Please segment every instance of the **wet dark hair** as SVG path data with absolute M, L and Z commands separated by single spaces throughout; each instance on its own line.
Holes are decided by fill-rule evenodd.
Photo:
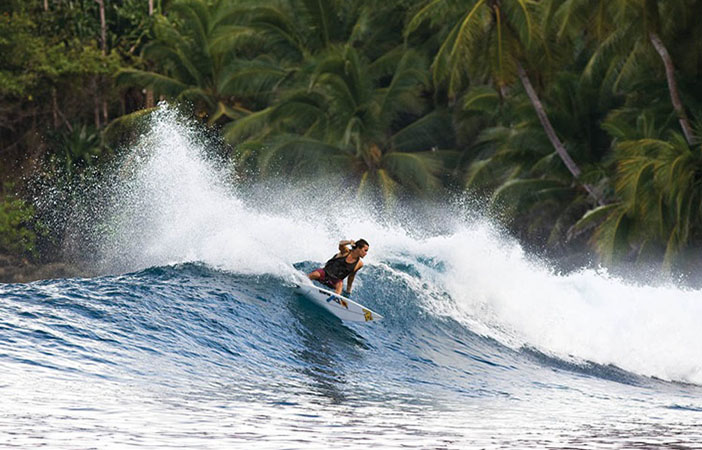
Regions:
M 360 239 L 356 241 L 352 248 L 354 249 L 361 248 L 364 246 L 369 246 L 369 245 L 367 241 L 363 239 Z

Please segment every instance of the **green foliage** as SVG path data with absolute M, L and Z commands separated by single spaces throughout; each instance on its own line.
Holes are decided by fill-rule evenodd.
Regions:
M 485 195 L 496 213 L 522 238 L 543 248 L 557 248 L 587 235 L 605 263 L 657 259 L 667 268 L 682 268 L 701 240 L 699 126 L 695 137 L 683 123 L 702 123 L 702 90 L 699 83 L 702 49 L 702 0 L 596 0 L 371 0 L 360 2 L 337 0 L 190 0 L 156 1 L 156 13 L 149 17 L 145 0 L 106 1 L 107 54 L 100 47 L 99 6 L 94 0 L 50 1 L 46 12 L 43 3 L 12 0 L 0 8 L 0 140 L 5 144 L 4 172 L 15 173 L 11 161 L 47 161 L 72 178 L 106 158 L 139 129 L 148 88 L 158 97 L 191 103 L 198 116 L 220 129 L 235 149 L 236 167 L 249 177 L 340 175 L 359 193 L 390 205 L 407 196 L 434 195 L 453 185 Z M 15 217 L 27 208 L 6 198 L 3 215 Z M 668 62 L 653 45 L 660 41 L 671 57 Z
M 638 259 L 642 255 L 648 257 L 650 247 L 661 249 L 663 267 L 669 271 L 675 264 L 685 263 L 680 258 L 682 249 L 691 243 L 699 243 L 702 235 L 702 148 L 691 148 L 680 134 L 674 133 L 666 140 L 647 138 L 620 141 L 616 146 L 617 171 L 615 181 L 616 192 L 621 200 L 608 209 L 600 209 L 600 213 L 606 213 L 606 217 L 593 236 L 597 248 L 605 261 L 613 261 L 623 257 Z M 583 221 L 592 219 L 584 216 Z
M 59 81 L 91 74 L 111 74 L 117 69 L 118 63 L 114 57 L 103 57 L 95 45 L 82 45 L 76 41 L 68 43 L 64 41 L 52 42 L 37 34 L 39 27 L 27 16 L 20 13 L 0 16 L 0 95 L 10 97 L 31 100 L 39 100 L 38 95 L 46 92 L 44 84 L 56 85 Z
M 142 109 L 129 114 L 124 115 L 114 120 L 103 129 L 102 134 L 103 146 L 113 152 L 125 144 L 129 144 L 139 133 L 143 131 L 144 126 L 147 122 L 148 117 L 157 109 L 155 107 Z
M 252 36 L 251 30 L 241 26 L 234 20 L 242 12 L 239 3 L 220 1 L 210 5 L 203 0 L 183 0 L 173 3 L 170 16 L 156 16 L 154 30 L 155 39 L 144 46 L 142 56 L 157 67 L 155 71 L 127 68 L 118 73 L 117 81 L 122 84 L 147 87 L 162 95 L 179 100 L 187 100 L 193 103 L 201 116 L 208 117 L 213 123 L 233 107 L 242 108 L 241 103 L 267 89 L 285 76 L 284 71 L 266 66 L 263 61 L 247 62 L 240 59 L 236 47 L 231 47 L 238 42 Z
M 107 19 L 110 32 L 108 37 L 109 43 L 109 47 L 124 55 L 138 54 L 144 44 L 152 38 L 151 30 L 154 22 L 154 16 L 148 16 L 148 2 L 141 0 L 122 0 L 119 2 L 106 2 L 107 10 Z M 161 2 L 155 0 L 156 9 Z
M 440 112 L 425 114 L 425 106 L 418 95 L 427 82 L 421 57 L 416 53 L 397 48 L 371 62 L 350 45 L 331 48 L 319 56 L 306 88 L 290 89 L 275 106 L 235 121 L 225 128 L 225 136 L 234 144 L 242 143 L 239 138 L 265 142 L 254 153 L 248 145 L 240 156 L 257 159 L 255 164 L 261 174 L 278 173 L 283 166 L 287 174 L 333 172 L 350 174 L 359 195 L 378 198 L 389 205 L 398 196 L 410 192 L 423 195 L 437 190 L 444 167 L 442 161 L 452 153 L 435 148 L 442 142 L 451 143 L 450 117 Z M 449 137 L 438 142 L 430 132 Z
M 475 116 L 491 117 L 492 123 L 481 130 L 471 147 L 474 158 L 467 167 L 465 181 L 467 187 L 490 196 L 492 208 L 505 223 L 525 236 L 532 242 L 546 248 L 562 246 L 568 239 L 568 230 L 588 208 L 586 193 L 573 180 L 546 137 L 529 100 L 523 92 L 515 89 L 509 97 L 501 99 L 498 90 L 484 86 L 475 86 L 468 90 L 461 100 L 463 108 L 462 123 Z M 605 188 L 607 181 L 606 177 L 596 165 L 603 155 L 594 152 L 601 152 L 608 147 L 608 138 L 599 126 L 600 114 L 596 88 L 580 81 L 575 73 L 563 71 L 559 73 L 541 96 L 549 106 L 547 112 L 562 141 L 578 160 L 587 163 L 583 177 L 588 183 Z
M 423 7 L 413 16 L 408 25 L 407 32 L 412 33 L 423 23 L 428 21 L 437 29 L 443 42 L 435 57 L 433 67 L 433 76 L 436 83 L 447 83 L 450 96 L 455 96 L 465 87 L 468 79 L 474 82 L 479 82 L 491 79 L 498 86 L 504 86 L 515 82 L 518 62 L 525 59 L 531 49 L 539 46 L 538 28 L 534 26 L 535 3 L 524 0 L 510 0 L 495 2 L 483 0 L 471 1 L 432 0 L 425 3 Z
M 33 229 L 35 212 L 33 207 L 22 200 L 11 196 L 2 195 L 0 198 L 0 252 L 5 252 L 15 254 L 28 256 L 29 255 L 36 256 L 37 232 Z M 4 190 L 9 190 L 12 188 L 6 185 Z
M 56 136 L 76 127 L 81 128 L 87 123 L 95 123 L 98 127 L 110 114 L 123 109 L 118 100 L 119 94 L 111 85 L 110 77 L 125 63 L 119 53 L 108 51 L 105 55 L 99 47 L 100 23 L 96 13 L 97 4 L 93 1 L 66 0 L 61 2 L 49 2 L 49 11 L 44 11 L 40 2 L 15 2 L 11 11 L 0 16 L 0 139 L 5 145 L 4 167 L 0 167 L 10 179 L 22 174 L 20 167 L 32 167 L 26 161 L 36 162 L 51 159 L 65 159 L 63 155 L 51 155 L 54 150 L 64 151 L 51 144 Z M 109 13 L 127 5 L 136 5 L 136 1 L 129 0 L 112 6 L 107 15 L 109 24 L 113 15 Z M 124 28 L 118 31 L 129 31 Z
M 58 149 L 51 157 L 51 162 L 53 166 L 60 170 L 62 174 L 71 177 L 88 167 L 94 166 L 103 152 L 100 136 L 94 129 L 86 125 L 76 126 L 73 129 L 60 133 L 56 136 L 55 143 Z

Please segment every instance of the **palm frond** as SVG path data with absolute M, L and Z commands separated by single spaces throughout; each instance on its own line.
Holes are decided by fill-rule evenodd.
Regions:
M 311 16 L 310 23 L 314 24 L 311 30 L 316 31 L 316 36 L 322 44 L 322 47 L 326 48 L 330 43 L 330 37 L 336 24 L 334 18 L 335 11 L 330 7 L 331 2 L 322 0 L 303 0 L 303 4 L 307 13 Z
M 253 137 L 261 135 L 268 125 L 268 118 L 273 110 L 272 106 L 267 108 L 250 114 L 226 125 L 223 130 L 223 135 L 228 142 L 235 145 Z
M 207 43 L 210 53 L 214 55 L 220 55 L 234 52 L 238 49 L 254 43 L 259 43 L 263 44 L 263 40 L 253 28 L 243 25 L 225 25 L 217 28 L 212 34 Z
M 381 163 L 394 178 L 398 180 L 401 185 L 408 187 L 420 193 L 435 190 L 440 184 L 438 176 L 442 169 L 441 161 L 431 152 L 416 152 L 412 153 L 402 152 L 389 152 L 383 156 Z
M 311 129 L 317 127 L 323 131 L 319 137 L 323 137 L 327 133 L 328 125 L 327 108 L 326 99 L 319 93 L 303 91 L 291 91 L 286 98 L 274 107 L 270 117 L 270 121 L 276 124 L 276 127 L 287 132 L 295 132 L 304 135 L 310 135 Z
M 415 121 L 398 131 L 391 138 L 392 146 L 400 151 L 411 152 L 426 150 L 434 148 L 453 148 L 455 144 L 454 140 L 451 115 L 445 110 L 438 109 Z
M 495 90 L 495 89 L 489 86 L 478 85 L 472 87 L 467 91 L 462 100 L 462 106 L 464 111 L 469 111 L 486 114 L 493 114 L 499 108 L 500 100 L 499 94 Z
M 484 4 L 486 0 L 478 0 L 466 14 L 462 17 L 456 38 L 451 49 L 451 57 L 464 56 L 467 54 L 466 50 L 471 47 L 471 43 L 481 34 L 476 31 L 480 25 L 478 18 L 478 16 L 480 9 Z
M 274 174 L 299 175 L 303 173 L 313 173 L 327 170 L 334 167 L 333 158 L 343 151 L 335 146 L 327 144 L 318 140 L 295 136 L 283 136 L 278 137 L 261 151 L 258 160 L 260 172 L 264 175 Z
M 149 117 L 157 108 L 147 108 L 123 115 L 111 121 L 102 131 L 103 141 L 110 147 L 114 148 L 119 146 L 126 139 L 130 136 L 140 132 L 142 125 L 146 125 Z
M 197 84 L 202 82 L 203 76 L 207 69 L 203 70 L 202 73 L 197 70 L 195 61 L 190 60 L 195 58 L 192 58 L 186 55 L 189 50 L 181 48 L 174 43 L 154 42 L 145 45 L 142 54 L 146 59 L 159 63 L 166 73 L 188 84 Z
M 503 7 L 501 11 L 505 14 L 505 18 L 509 23 L 511 28 L 517 35 L 525 47 L 529 47 L 536 36 L 537 28 L 533 25 L 534 3 L 527 0 L 515 0 L 508 2 L 502 2 Z
M 218 102 L 218 104 L 216 108 L 210 117 L 208 121 L 210 125 L 214 123 L 223 117 L 235 120 L 243 117 L 251 113 L 250 111 L 235 107 L 232 107 L 222 102 Z
M 521 168 L 510 165 L 499 165 L 489 158 L 472 162 L 466 174 L 465 181 L 466 188 L 480 190 L 497 188 L 501 182 L 506 179 L 510 179 L 517 175 Z
M 425 73 L 421 68 L 421 60 L 413 51 L 405 51 L 395 69 L 394 74 L 388 87 L 380 89 L 381 97 L 379 101 L 379 118 L 382 122 L 379 125 L 384 128 L 389 126 L 399 112 L 404 112 L 417 113 L 422 104 L 417 101 L 419 97 L 418 93 L 420 87 L 426 83 Z
M 216 88 L 220 95 L 229 96 L 247 97 L 254 96 L 261 98 L 265 98 L 272 94 L 274 89 L 288 76 L 287 72 L 274 62 L 260 59 L 250 61 L 236 61 L 220 71 L 217 75 L 216 84 Z
M 368 67 L 369 72 L 373 78 L 377 80 L 386 77 L 393 76 L 402 58 L 409 51 L 404 45 L 399 45 L 384 53 L 370 63 Z
M 309 54 L 309 50 L 305 47 L 304 38 L 301 34 L 303 30 L 298 28 L 291 19 L 294 15 L 286 13 L 285 11 L 272 7 L 266 6 L 262 6 L 253 9 L 251 19 L 249 25 L 263 35 L 265 41 L 268 49 L 289 58 L 293 55 L 293 59 L 303 58 Z
M 619 90 L 620 85 L 629 82 L 640 73 L 644 62 L 647 58 L 645 57 L 648 49 L 648 45 L 644 45 L 641 41 L 637 41 L 630 53 L 626 56 L 618 67 L 618 74 L 612 84 L 612 89 L 616 91 Z
M 598 206 L 588 211 L 572 226 L 568 232 L 569 239 L 583 232 L 595 227 L 601 223 L 611 214 L 616 210 L 622 208 L 621 203 L 610 203 L 610 204 Z
M 179 96 L 181 92 L 187 89 L 187 85 L 178 80 L 159 73 L 152 72 L 135 69 L 122 69 L 117 73 L 116 78 L 117 83 L 135 86 L 144 86 L 152 89 L 157 93 L 175 97 Z
M 188 25 L 190 30 L 193 31 L 191 37 L 195 39 L 197 44 L 201 48 L 206 48 L 208 44 L 208 37 L 211 30 L 211 19 L 208 6 L 203 0 L 179 0 L 170 7 L 171 12 L 181 16 Z
M 623 24 L 610 34 L 606 38 L 597 48 L 584 69 L 582 75 L 585 79 L 592 80 L 599 75 L 604 73 L 607 69 L 616 68 L 616 65 L 612 65 L 612 61 L 615 56 L 624 52 L 627 47 L 631 42 L 630 37 L 632 33 L 631 25 Z
M 602 224 L 596 230 L 592 238 L 597 252 L 602 260 L 607 264 L 611 264 L 619 257 L 626 255 L 630 249 L 628 244 L 628 240 L 630 229 L 630 221 L 626 215 L 626 210 L 623 208 L 612 208 Z
M 383 169 L 378 169 L 377 174 L 378 184 L 383 195 L 383 199 L 386 205 L 391 204 L 395 197 L 395 193 L 397 189 L 397 184 L 389 174 Z
M 446 11 L 445 5 L 449 3 L 447 0 L 431 0 L 418 11 L 412 17 L 405 28 L 405 37 L 417 30 L 417 29 L 423 22 L 427 21 L 434 20 L 438 17 L 442 17 Z
M 458 91 L 460 87 L 464 77 L 467 73 L 463 65 L 452 65 L 451 50 L 460 30 L 461 25 L 459 21 L 453 28 L 441 45 L 436 55 L 432 64 L 432 75 L 435 85 L 441 85 L 448 77 L 449 81 L 449 92 L 454 93 Z
M 572 39 L 575 34 L 586 28 L 592 12 L 592 3 L 588 0 L 551 0 L 549 3 L 556 6 L 552 16 L 544 17 L 546 24 L 556 24 L 555 36 L 557 40 L 561 41 L 567 38 Z
M 557 190 L 560 192 L 563 188 L 563 184 L 558 181 L 547 179 L 512 179 L 504 183 L 496 190 L 491 199 L 491 207 L 498 208 L 510 216 L 520 213 L 523 209 L 531 206 L 531 204 L 540 200 L 544 197 L 552 197 L 547 190 L 552 194 Z

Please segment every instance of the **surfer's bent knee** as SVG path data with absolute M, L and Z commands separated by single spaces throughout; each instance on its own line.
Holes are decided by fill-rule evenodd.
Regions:
M 320 270 L 321 269 L 317 269 L 308 274 L 308 278 L 311 280 L 317 280 L 321 279 L 323 275 L 322 274 Z

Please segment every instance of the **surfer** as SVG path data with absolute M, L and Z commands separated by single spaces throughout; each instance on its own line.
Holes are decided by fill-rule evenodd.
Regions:
M 330 287 L 335 290 L 337 294 L 341 294 L 343 283 L 343 279 L 348 277 L 346 289 L 347 294 L 351 293 L 353 282 L 355 278 L 355 274 L 360 270 L 363 265 L 362 258 L 366 256 L 369 246 L 368 242 L 363 239 L 357 241 L 349 240 L 343 240 L 339 242 L 339 252 L 326 262 L 325 266 L 314 271 L 308 274 L 309 280 L 315 280 Z M 347 248 L 350 244 L 351 249 Z

